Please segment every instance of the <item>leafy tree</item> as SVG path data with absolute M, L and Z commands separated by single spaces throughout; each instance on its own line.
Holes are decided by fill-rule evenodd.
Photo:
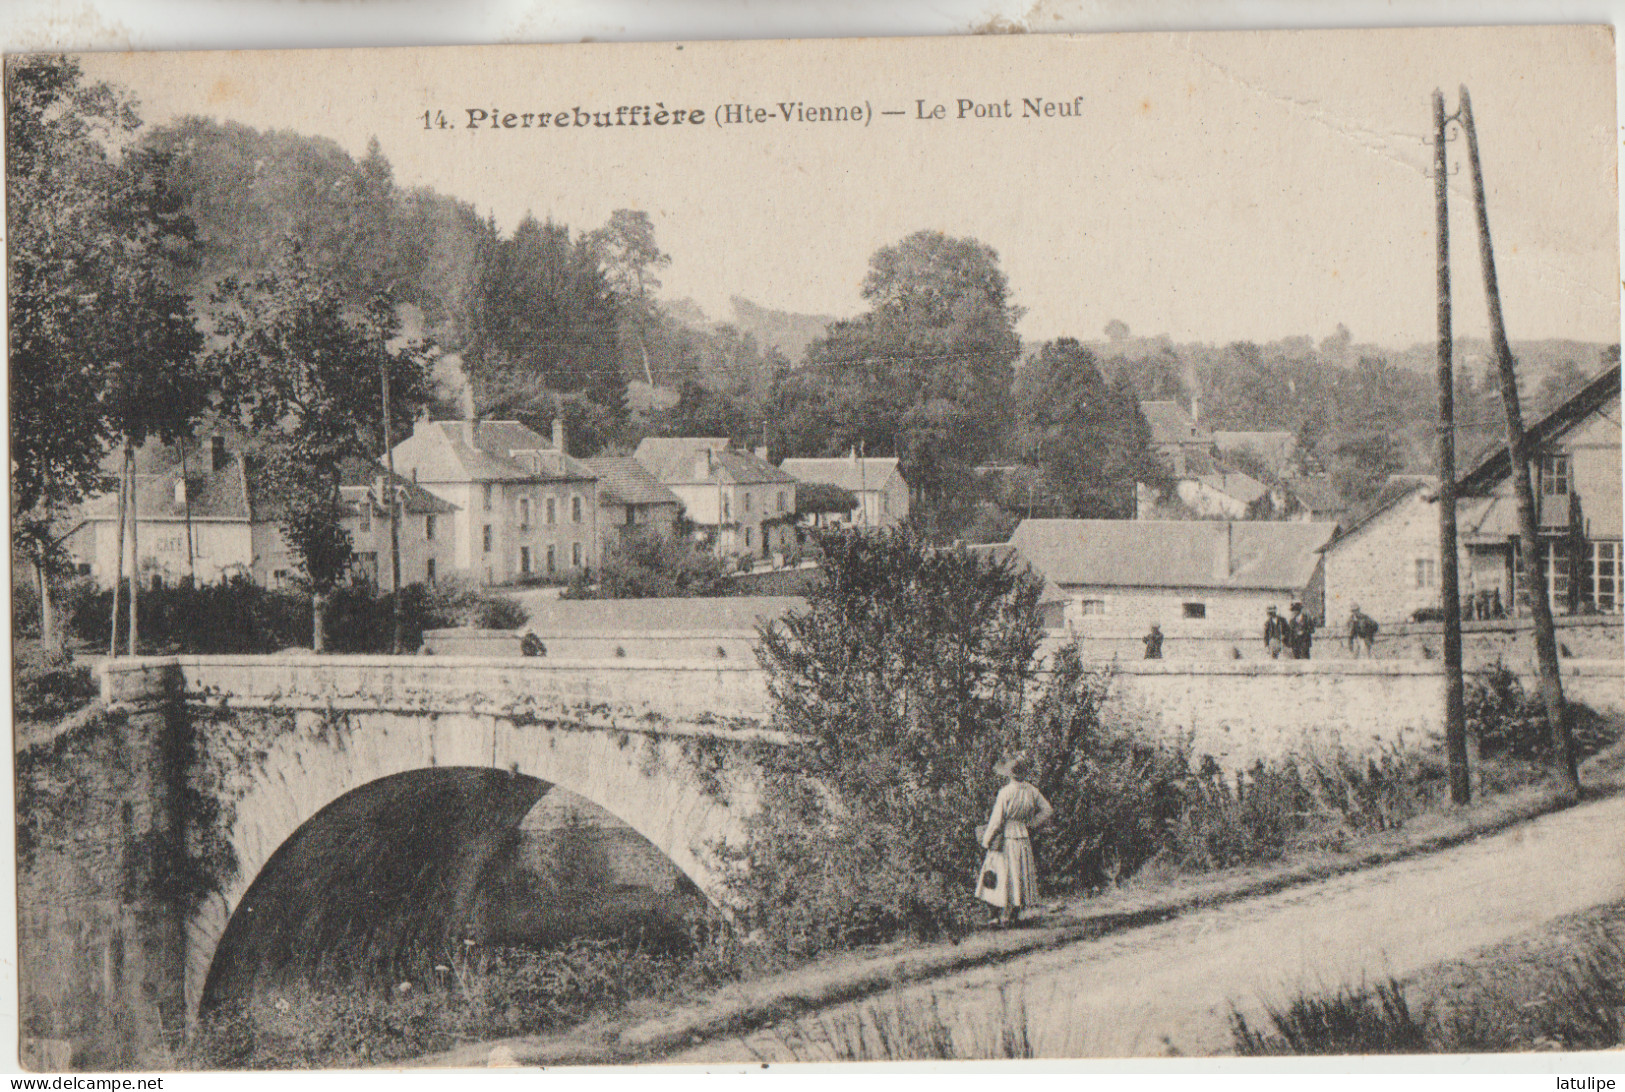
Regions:
M 997 449 L 1010 422 L 1011 369 L 1021 346 L 1014 327 L 1022 311 L 1009 303 L 1007 282 L 992 248 L 971 239 L 956 239 L 935 231 L 921 231 L 874 253 L 861 292 L 871 309 L 859 318 L 832 324 L 827 336 L 808 347 L 806 377 L 788 392 L 792 403 L 829 405 L 839 409 L 834 434 L 790 433 L 786 446 L 793 450 L 845 448 L 861 441 L 870 454 L 897 454 L 919 499 L 923 519 L 944 534 L 968 511 L 963 499 L 970 468 Z
M 325 601 L 349 570 L 350 543 L 341 526 L 340 465 L 348 456 L 372 459 L 380 448 L 383 424 L 380 383 L 385 370 L 389 374 L 394 433 L 399 436 L 428 398 L 428 346 L 397 339 L 398 319 L 390 302 L 377 296 L 361 310 L 346 305 L 342 288 L 313 269 L 292 246 L 272 269 L 246 283 L 228 277 L 214 295 L 214 324 L 224 344 L 213 355 L 227 405 L 260 441 L 255 460 L 282 506 L 282 532 L 311 585 L 314 649 L 325 650 Z
M 12 209 L 10 251 L 10 344 L 13 544 L 35 563 L 45 640 L 53 642 L 48 575 L 59 559 L 60 540 L 51 528 L 69 505 L 108 486 L 100 462 L 114 443 L 139 444 L 151 433 L 174 440 L 203 406 L 209 387 L 196 362 L 201 340 L 186 300 L 170 286 L 191 258 L 192 227 L 165 181 L 165 157 L 135 150 L 114 162 L 107 146 L 132 134 L 140 123 L 129 100 L 107 83 L 86 84 L 76 63 L 62 56 L 19 57 L 7 66 L 8 200 Z
M 1160 491 L 1170 485 L 1167 472 L 1151 450 L 1149 428 L 1140 412 L 1131 382 L 1121 374 L 1117 383 L 1109 386 L 1097 367 L 1093 354 L 1076 340 L 1065 338 L 1046 344 L 1020 369 L 1015 391 L 1025 453 L 1041 471 L 1043 493 L 1056 499 L 1065 514 L 1074 518 L 1133 518 L 1137 484 L 1143 482 Z
M 704 597 L 728 595 L 731 583 L 724 578 L 722 562 L 714 554 L 696 549 L 687 539 L 653 534 L 625 536 L 612 546 L 601 567 L 600 578 L 596 588 L 589 591 L 585 585 L 566 592 L 566 597 L 612 599 L 697 596 Z

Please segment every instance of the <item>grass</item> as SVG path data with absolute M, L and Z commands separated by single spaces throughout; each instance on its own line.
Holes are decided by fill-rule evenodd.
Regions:
M 839 1062 L 1032 1059 L 1038 1057 L 1023 996 L 1001 986 L 999 1011 L 984 1022 L 955 1027 L 944 1017 L 937 994 L 912 999 L 896 993 L 849 1012 L 798 1021 L 788 1029 L 774 1032 L 780 1049 L 795 1062 Z
M 1407 983 L 1392 979 L 1374 986 L 1346 987 L 1329 995 L 1301 994 L 1283 1006 L 1266 1006 L 1265 1021 L 1257 1027 L 1235 1008 L 1231 1018 L 1234 1048 L 1242 1056 L 1413 1053 L 1496 1053 L 1547 1050 L 1599 1050 L 1625 1046 L 1625 901 L 1567 920 L 1466 960 L 1440 966 Z

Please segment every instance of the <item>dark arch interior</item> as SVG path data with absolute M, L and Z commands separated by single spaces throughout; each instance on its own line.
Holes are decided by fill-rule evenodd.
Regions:
M 447 960 L 467 938 L 483 944 L 546 944 L 580 934 L 601 935 L 671 931 L 687 908 L 704 903 L 692 885 L 654 847 L 602 809 L 537 778 L 488 769 L 451 767 L 418 770 L 382 778 L 338 798 L 302 825 L 268 860 L 238 905 L 218 945 L 200 1002 L 203 1011 L 247 998 L 254 990 L 294 979 L 392 981 L 420 976 L 425 965 Z

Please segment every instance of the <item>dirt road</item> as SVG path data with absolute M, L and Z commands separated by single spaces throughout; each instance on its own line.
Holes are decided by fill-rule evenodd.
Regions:
M 667 1060 L 678 1062 L 819 1061 L 818 1030 L 848 1026 L 864 1008 L 935 1002 L 962 1052 L 982 1053 L 995 1037 L 1001 1006 L 1024 1004 L 1035 1050 L 1046 1057 L 1209 1055 L 1230 1051 L 1228 1019 L 1232 1003 L 1251 1017 L 1261 1013 L 1264 1001 L 1407 974 L 1500 942 L 1557 918 L 1625 896 L 1625 795 L 1568 810 L 1453 849 L 1235 904 L 906 988 L 888 997 L 842 1006 L 748 1036 L 714 1041 Z

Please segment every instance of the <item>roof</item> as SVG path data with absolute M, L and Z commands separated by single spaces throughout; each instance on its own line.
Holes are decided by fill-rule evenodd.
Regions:
M 835 485 L 822 482 L 802 482 L 797 488 L 797 511 L 804 514 L 833 513 L 849 513 L 857 507 L 858 499 L 852 492 Z
M 1250 504 L 1266 495 L 1268 491 L 1264 485 L 1249 475 L 1236 471 L 1223 471 L 1216 473 L 1195 475 L 1195 479 L 1211 489 L 1241 501 L 1245 504 Z
M 581 460 L 598 479 L 601 503 L 624 505 L 680 505 L 679 498 L 663 485 L 637 460 L 629 456 L 600 456 Z
M 472 444 L 468 443 L 469 422 L 461 421 L 418 422 L 412 434 L 395 447 L 397 462 L 410 459 L 419 481 L 452 482 L 593 480 L 594 475 L 584 463 L 554 448 L 550 441 L 516 421 L 481 421 L 472 423 Z
M 220 521 L 249 522 L 254 511 L 242 458 L 233 455 L 219 471 L 198 468 L 195 460 L 189 458 L 188 495 L 191 519 L 198 521 Z M 176 501 L 176 484 L 180 477 L 179 461 L 163 471 L 136 474 L 136 498 L 137 516 L 142 521 L 185 520 L 188 516 L 188 504 Z M 117 489 L 86 501 L 82 508 L 83 518 L 97 520 L 117 520 Z M 162 465 L 157 458 L 151 458 L 148 466 Z M 206 457 L 202 462 L 205 468 L 209 465 Z
M 796 480 L 793 476 L 753 455 L 732 450 L 726 437 L 651 437 L 642 440 L 633 457 L 660 481 L 668 485 L 720 481 L 742 484 L 779 483 L 793 484 Z M 697 463 L 709 453 L 709 472 L 697 474 Z
M 1533 425 L 1526 427 L 1525 434 L 1534 450 L 1542 447 L 1619 396 L 1621 391 L 1621 366 L 1617 363 L 1600 374 L 1574 395 Z M 1458 492 L 1465 495 L 1485 492 L 1510 476 L 1510 462 L 1507 446 L 1503 443 L 1492 450 L 1471 470 L 1458 479 Z
M 1154 400 L 1140 402 L 1140 409 L 1151 429 L 1151 443 L 1156 444 L 1198 444 L 1207 445 L 1213 443 L 1213 434 L 1192 420 L 1188 412 L 1175 401 Z
M 880 490 L 894 473 L 900 476 L 899 461 L 896 457 L 849 457 L 842 458 L 795 458 L 782 460 L 779 468 L 804 482 L 829 484 L 854 493 Z
M 1234 450 L 1251 447 L 1263 454 L 1270 454 L 1272 450 L 1284 450 L 1295 445 L 1295 437 L 1292 432 L 1282 430 L 1254 431 L 1214 430 L 1212 434 L 1215 445 L 1222 450 Z
M 531 603 L 526 629 L 543 637 L 598 633 L 625 633 L 691 630 L 753 632 L 759 622 L 775 620 L 794 610 L 805 609 L 806 599 L 793 596 L 727 596 L 600 600 L 541 599 Z
M 353 490 L 363 488 L 372 491 L 380 478 L 390 479 L 400 493 L 402 510 L 408 514 L 448 514 L 458 511 L 458 506 L 438 497 L 398 474 L 391 476 L 385 467 L 378 463 L 351 457 L 341 465 L 341 489 Z M 387 510 L 379 506 L 377 510 L 382 513 Z
M 1313 513 L 1338 513 L 1344 508 L 1342 500 L 1328 475 L 1295 477 L 1284 479 L 1282 484 L 1289 493 Z
M 1321 549 L 1328 550 L 1365 529 L 1384 514 L 1412 495 L 1421 492 L 1431 498 L 1437 495 L 1438 479 L 1420 475 L 1394 475 L 1389 478 L 1379 490 L 1375 498 Z
M 1030 562 L 1010 543 L 970 545 L 966 548 L 973 553 L 985 553 L 995 561 L 1001 563 L 1010 562 L 1017 570 L 1030 573 L 1039 579 L 1042 584 L 1039 603 L 1065 602 L 1068 598 L 1065 592 L 1041 570 Z
M 1336 524 L 1299 522 L 1028 519 L 1019 525 L 1008 543 L 1050 579 L 1061 585 L 1096 585 L 1126 587 L 1194 587 L 1298 591 L 1307 584 L 1319 560 L 1317 552 L 1333 535 Z

